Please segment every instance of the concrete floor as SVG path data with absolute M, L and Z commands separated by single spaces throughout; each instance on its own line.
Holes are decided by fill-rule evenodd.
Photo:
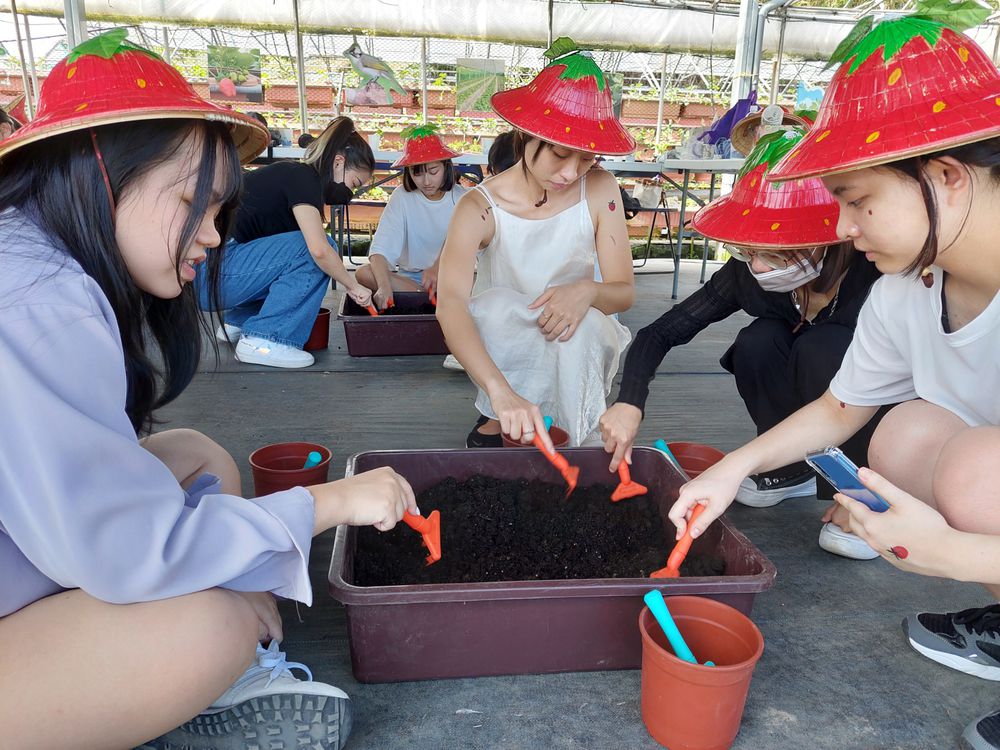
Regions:
M 944 668 L 911 651 L 900 632 L 900 621 L 909 612 L 954 610 L 989 603 L 980 587 L 901 573 L 883 561 L 857 562 L 827 554 L 816 545 L 824 503 L 806 497 L 760 511 L 734 505 L 729 517 L 778 567 L 775 587 L 757 597 L 753 617 L 765 636 L 765 652 L 754 674 L 741 729 L 733 747 L 745 750 L 823 748 L 952 749 L 965 724 L 1000 703 L 995 685 Z M 343 606 L 329 598 L 326 581 L 334 532 L 315 540 L 311 559 L 316 601 L 311 609 L 283 604 L 288 658 L 309 664 L 317 678 L 345 688 L 355 701 L 356 721 L 348 748 L 439 750 L 457 748 L 657 748 L 639 717 L 640 671 L 559 674 L 362 685 L 352 677 Z M 181 398 L 162 412 L 170 426 L 199 428 L 225 445 L 240 462 L 246 488 L 252 487 L 246 457 L 256 446 L 292 439 L 320 442 L 334 451 L 334 479 L 348 456 L 361 450 L 461 446 L 474 418 L 474 392 L 465 375 L 441 369 L 441 357 L 352 358 L 347 355 L 341 324 L 333 322 L 330 348 L 307 370 L 287 371 L 242 365 L 224 350 L 217 369 L 211 359 Z M 660 437 L 708 443 L 729 451 L 754 436 L 753 428 L 731 379 L 717 361 L 747 318 L 742 313 L 711 328 L 665 359 L 654 383 L 640 440 L 645 445 Z M 637 276 L 637 304 L 621 319 L 634 333 L 669 305 L 670 275 L 644 274 Z M 682 264 L 681 296 L 697 289 L 700 263 Z

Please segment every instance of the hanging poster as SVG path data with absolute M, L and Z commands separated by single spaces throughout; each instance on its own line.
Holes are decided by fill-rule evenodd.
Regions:
M 238 101 L 259 103 L 263 102 L 264 97 L 261 76 L 260 54 L 258 49 L 244 50 L 232 47 L 209 46 L 207 67 L 210 99 L 220 101 L 234 102 Z
M 456 62 L 456 107 L 459 113 L 474 112 L 491 112 L 490 99 L 492 95 L 504 89 L 505 60 L 469 58 L 458 58 Z

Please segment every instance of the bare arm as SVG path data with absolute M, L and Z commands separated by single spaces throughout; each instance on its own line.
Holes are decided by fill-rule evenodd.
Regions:
M 694 525 L 692 536 L 696 537 L 730 505 L 742 480 L 749 475 L 767 471 L 801 460 L 808 450 L 842 443 L 866 424 L 877 411 L 877 407 L 843 405 L 828 389 L 819 399 L 805 406 L 759 437 L 728 455 L 713 467 L 682 487 L 678 499 L 668 515 L 678 528 L 678 539 L 684 530 L 688 513 L 698 501 L 708 506 Z
M 313 205 L 300 204 L 293 207 L 292 211 L 300 230 L 303 234 L 311 256 L 318 267 L 344 287 L 359 304 L 369 304 L 371 292 L 356 282 L 348 272 L 342 260 L 330 244 L 323 226 L 321 214 Z
M 588 203 L 592 208 L 596 230 L 595 238 L 599 265 L 603 281 L 595 284 L 597 288 L 592 306 L 607 314 L 629 310 L 634 302 L 634 279 L 631 250 L 621 202 L 621 194 L 616 180 L 609 172 L 595 170 L 588 173 L 587 186 Z
M 520 398 L 513 390 L 486 350 L 468 307 L 471 294 L 477 253 L 490 242 L 496 229 L 490 205 L 478 191 L 471 191 L 460 199 L 450 222 L 448 234 L 439 260 L 437 316 L 450 349 L 476 384 L 487 394 L 500 421 L 502 430 L 516 440 L 526 431 L 533 431 L 550 445 L 539 408 Z

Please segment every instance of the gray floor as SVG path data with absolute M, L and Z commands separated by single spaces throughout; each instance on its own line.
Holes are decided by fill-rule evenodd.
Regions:
M 824 553 L 816 543 L 823 503 L 807 497 L 761 511 L 734 506 L 730 518 L 778 566 L 775 587 L 757 598 L 753 618 L 765 635 L 765 652 L 754 676 L 736 748 L 880 748 L 952 748 L 967 721 L 1000 705 L 996 685 L 937 666 L 909 649 L 898 626 L 904 615 L 920 609 L 951 610 L 988 603 L 980 587 L 900 573 L 883 561 L 853 562 Z M 326 582 L 333 532 L 314 541 L 311 563 L 316 596 L 312 609 L 284 606 L 288 658 L 309 663 L 318 679 L 337 684 L 353 695 L 357 718 L 349 748 L 407 749 L 496 748 L 657 748 L 639 717 L 639 671 L 564 674 L 371 685 L 357 683 L 352 676 L 343 608 L 327 594 Z M 218 368 L 199 375 L 181 398 L 163 412 L 170 425 L 198 428 L 223 443 L 241 463 L 246 487 L 251 487 L 246 456 L 265 443 L 296 439 L 316 441 L 332 448 L 337 473 L 350 453 L 373 449 L 460 446 L 474 416 L 472 389 L 464 375 L 441 369 L 441 357 L 353 359 L 347 355 L 341 326 L 334 322 L 330 347 L 309 370 L 291 372 L 241 365 L 225 350 Z M 718 359 L 747 318 L 741 315 L 718 324 L 666 358 L 657 375 L 639 442 L 648 444 L 660 436 L 735 448 L 754 435 L 731 378 L 718 366 Z M 638 301 L 622 320 L 635 332 L 669 305 L 670 274 L 637 276 Z M 682 296 L 697 288 L 698 265 L 683 265 Z

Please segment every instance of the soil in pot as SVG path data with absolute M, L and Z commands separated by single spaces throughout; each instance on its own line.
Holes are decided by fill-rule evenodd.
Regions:
M 369 586 L 505 581 L 622 578 L 643 578 L 664 565 L 674 541 L 664 538 L 663 523 L 655 501 L 647 495 L 613 503 L 609 498 L 616 484 L 601 484 L 578 488 L 565 500 L 565 485 L 519 479 L 513 481 L 477 475 L 463 482 L 449 477 L 418 495 L 418 504 L 425 515 L 437 508 L 442 515 L 442 560 L 425 567 L 426 550 L 417 534 L 403 524 L 383 534 L 370 527 L 358 528 L 354 585 Z M 726 572 L 723 558 L 691 553 L 681 568 L 682 576 L 721 576 Z

